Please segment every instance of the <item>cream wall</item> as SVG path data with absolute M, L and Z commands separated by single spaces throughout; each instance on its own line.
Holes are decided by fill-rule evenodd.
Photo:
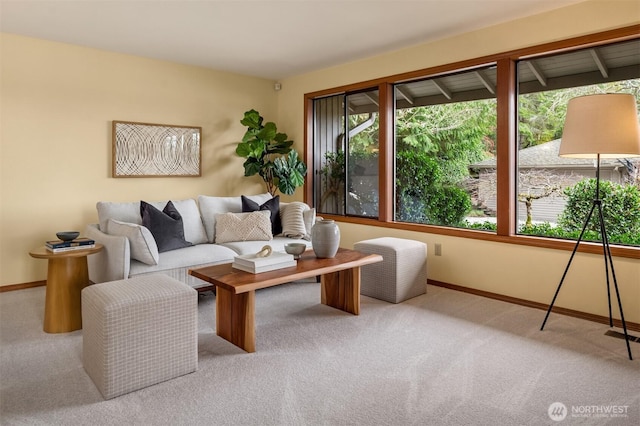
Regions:
M 275 120 L 277 98 L 271 81 L 69 45 L 1 33 L 1 112 L 0 273 L 0 285 L 9 285 L 46 279 L 46 261 L 31 258 L 28 253 L 61 230 L 83 230 L 86 223 L 97 222 L 95 203 L 100 200 L 121 201 L 178 199 L 200 195 L 229 195 L 265 192 L 259 181 L 243 177 L 242 160 L 234 154 L 236 142 L 242 137 L 244 129 L 239 123 L 244 111 L 256 107 L 267 119 Z M 111 178 L 111 120 L 202 126 L 202 178 Z
M 635 24 L 640 21 L 640 4 L 635 1 L 589 1 L 555 11 L 458 36 L 363 60 L 282 80 L 282 90 L 278 93 L 279 123 L 289 129 L 293 139 L 300 142 L 303 138 L 303 94 L 339 86 L 502 52 Z M 570 252 L 443 236 L 340 223 L 343 246 L 350 247 L 358 240 L 380 236 L 395 236 L 423 241 L 429 245 L 428 275 L 431 279 L 543 303 L 550 302 L 569 258 Z M 555 305 L 608 317 L 603 256 L 578 254 Z M 636 259 L 614 258 L 615 268 L 624 304 L 625 320 L 640 323 L 640 261 Z M 442 243 L 442 256 L 436 258 L 433 254 L 434 243 Z M 618 308 L 614 305 L 614 317 Z

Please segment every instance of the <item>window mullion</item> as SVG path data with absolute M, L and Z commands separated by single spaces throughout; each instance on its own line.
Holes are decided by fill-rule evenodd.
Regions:
M 508 59 L 502 59 L 497 62 L 497 167 L 497 234 L 503 236 L 514 235 L 516 228 L 516 219 L 515 215 L 516 207 L 516 131 L 515 121 L 517 112 L 515 99 L 517 95 L 516 84 L 516 64 L 514 60 Z
M 379 140 L 379 220 L 383 222 L 390 222 L 394 220 L 394 211 L 395 202 L 394 191 L 395 183 L 394 138 L 394 102 L 395 104 L 393 85 L 386 83 L 379 86 L 380 115 Z
M 342 194 L 341 193 L 343 210 L 340 214 L 346 216 L 349 208 L 348 202 L 349 184 L 350 184 L 349 167 L 350 138 L 349 133 L 350 129 L 349 122 L 351 113 L 350 112 L 348 103 L 349 99 L 348 95 L 346 93 L 343 98 L 344 112 L 343 135 L 342 146 L 337 148 L 344 152 L 344 182 Z

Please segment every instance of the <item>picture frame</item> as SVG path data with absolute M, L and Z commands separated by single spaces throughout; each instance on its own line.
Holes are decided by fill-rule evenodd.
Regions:
M 202 128 L 195 126 L 169 125 L 113 120 L 112 125 L 112 174 L 113 178 L 134 177 L 201 177 L 201 138 Z

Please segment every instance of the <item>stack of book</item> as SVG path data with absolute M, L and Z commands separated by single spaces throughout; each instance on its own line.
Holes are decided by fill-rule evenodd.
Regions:
M 82 237 L 70 241 L 54 240 L 46 241 L 46 249 L 54 253 L 76 250 L 94 248 L 95 246 L 95 241 L 88 238 Z
M 240 255 L 235 257 L 232 267 L 243 271 L 255 274 L 284 268 L 296 266 L 298 262 L 294 259 L 293 255 L 281 252 L 273 252 L 270 256 L 264 257 L 258 257 L 254 254 Z

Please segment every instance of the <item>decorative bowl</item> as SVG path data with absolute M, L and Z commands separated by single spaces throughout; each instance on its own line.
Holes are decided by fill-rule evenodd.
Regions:
M 80 233 L 76 231 L 64 231 L 56 233 L 56 235 L 60 240 L 65 241 L 70 241 L 76 239 L 79 235 Z
M 285 249 L 286 253 L 294 255 L 294 259 L 299 259 L 302 253 L 304 253 L 307 248 L 307 245 L 303 243 L 289 243 L 285 245 Z

